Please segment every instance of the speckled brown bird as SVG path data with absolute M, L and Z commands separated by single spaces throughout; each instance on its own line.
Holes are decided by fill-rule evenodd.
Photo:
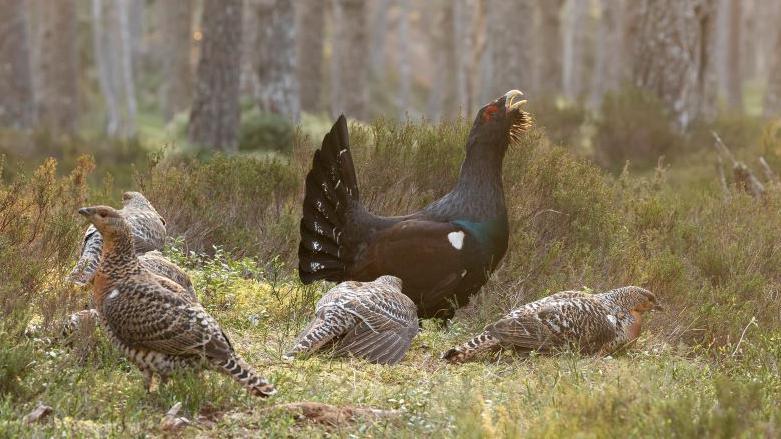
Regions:
M 126 218 L 130 225 L 136 252 L 140 254 L 155 250 L 162 250 L 166 236 L 165 221 L 147 199 L 140 192 L 124 192 L 123 197 L 123 207 L 119 212 Z M 91 225 L 86 231 L 83 239 L 82 248 L 79 260 L 68 276 L 68 280 L 80 286 L 86 285 L 91 282 L 99 263 L 103 238 L 97 229 Z
M 119 211 L 107 206 L 80 208 L 79 213 L 87 218 L 101 233 L 104 241 L 99 265 L 93 281 L 93 300 L 102 325 L 112 343 L 132 362 L 137 365 L 143 374 L 146 388 L 150 390 L 155 373 L 164 381 L 175 369 L 189 367 L 211 367 L 232 377 L 254 395 L 269 396 L 276 392 L 273 386 L 260 376 L 238 356 L 225 333 L 200 304 L 189 299 L 181 286 L 170 279 L 154 274 L 139 263 L 134 247 L 130 224 Z
M 654 294 L 647 290 L 636 286 L 628 286 L 595 295 L 579 291 L 563 291 L 515 309 L 500 320 L 487 326 L 482 333 L 463 344 L 444 353 L 442 358 L 450 362 L 460 362 L 470 359 L 479 353 L 501 346 L 513 347 L 521 351 L 533 351 L 548 352 L 566 348 L 573 348 L 585 354 L 607 354 L 638 337 L 640 333 L 644 312 L 661 309 Z
M 382 276 L 371 282 L 348 281 L 339 284 L 330 290 L 317 302 L 315 318 L 298 337 L 293 348 L 285 355 L 285 359 L 290 360 L 296 356 L 331 349 L 336 356 L 350 354 L 374 363 L 387 364 L 397 364 L 405 355 L 418 331 L 418 322 L 415 303 L 402 293 L 402 280 L 393 276 Z
M 194 302 L 198 301 L 193 285 L 187 273 L 160 253 L 159 251 L 151 251 L 138 256 L 140 265 L 155 274 L 170 279 L 178 284 L 183 288 L 177 291 L 182 293 L 184 297 Z M 83 325 L 88 325 L 92 323 L 97 323 L 98 315 L 96 309 L 86 309 L 72 314 L 63 321 L 60 334 L 61 338 L 66 340 L 72 336 Z

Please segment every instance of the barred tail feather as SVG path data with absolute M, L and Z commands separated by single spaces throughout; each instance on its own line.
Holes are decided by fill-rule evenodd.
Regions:
M 353 210 L 360 205 L 355 170 L 349 147 L 349 139 L 346 120 L 342 114 L 336 122 L 329 133 L 324 137 L 321 149 L 315 152 L 312 167 L 306 179 L 306 185 L 302 219 L 300 225 L 301 241 L 299 247 L 299 274 L 302 281 L 307 284 L 320 279 L 336 281 L 343 280 L 351 250 L 346 246 L 344 237 L 345 227 Z
M 254 396 L 267 397 L 275 394 L 276 390 L 273 385 L 269 383 L 266 379 L 257 374 L 253 368 L 237 356 L 233 355 L 226 360 L 216 364 L 222 372 L 230 376 L 242 385 Z
M 468 360 L 480 353 L 499 345 L 499 340 L 491 335 L 486 331 L 457 347 L 447 351 L 442 355 L 442 359 L 452 363 L 460 363 Z
M 67 280 L 79 286 L 83 286 L 89 284 L 92 280 L 99 265 L 103 239 L 99 232 L 91 225 L 85 235 L 79 260 L 67 277 Z

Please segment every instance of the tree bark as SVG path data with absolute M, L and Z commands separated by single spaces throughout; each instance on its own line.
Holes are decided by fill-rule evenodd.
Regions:
M 727 99 L 728 105 L 734 109 L 742 112 L 743 102 L 741 65 L 742 66 L 740 49 L 741 47 L 741 21 L 742 23 L 741 4 L 742 0 L 729 0 L 729 35 L 727 49 L 726 83 Z
M 191 111 L 188 132 L 190 141 L 196 144 L 229 152 L 236 151 L 240 113 L 239 102 L 239 87 L 241 56 L 242 14 L 242 0 L 205 0 L 202 15 L 202 48 L 197 70 L 195 96 Z
M 539 93 L 543 95 L 546 94 L 550 95 L 559 93 L 562 86 L 562 64 L 561 60 L 562 44 L 560 13 L 564 0 L 546 0 L 538 2 L 541 17 L 540 30 L 541 34 L 539 40 L 541 44 L 538 50 L 538 54 L 540 58 L 540 74 Z
M 76 132 L 79 112 L 78 71 L 76 0 L 62 0 L 55 3 L 47 0 L 38 0 L 36 9 L 39 35 L 37 36 L 38 50 L 37 64 L 35 72 L 38 76 L 36 82 L 38 113 L 40 124 L 54 134 L 70 134 Z
M 98 73 L 99 86 L 106 105 L 106 133 L 110 136 L 117 136 L 119 129 L 121 116 L 116 93 L 112 60 L 115 54 L 109 36 L 114 34 L 105 31 L 106 27 L 113 29 L 111 22 L 106 20 L 105 13 L 106 3 L 100 0 L 92 0 L 92 17 L 93 47 L 95 63 Z
M 445 109 L 455 107 L 455 77 L 454 73 L 457 68 L 455 40 L 453 36 L 453 16 L 454 2 L 447 1 L 440 7 L 434 2 L 426 3 L 427 13 L 435 17 L 433 27 L 440 31 L 432 31 L 429 37 L 430 51 L 433 55 L 435 64 L 433 78 L 429 92 L 427 113 L 430 119 L 436 121 L 449 116 Z
M 292 0 L 260 1 L 256 6 L 255 11 L 260 32 L 259 39 L 257 46 L 260 54 L 256 67 L 258 74 L 259 93 L 258 102 L 261 110 L 281 115 L 297 123 L 300 118 L 300 102 L 298 80 L 296 68 L 295 16 Z
M 586 32 L 589 6 L 588 1 L 576 0 L 570 0 L 568 5 L 563 35 L 562 62 L 562 87 L 563 95 L 571 100 L 575 100 L 582 94 L 585 72 L 585 53 L 588 46 L 587 41 L 590 35 Z
M 35 121 L 35 110 L 31 72 L 30 45 L 28 31 L 27 9 L 24 0 L 0 0 L 0 126 L 22 129 L 31 128 Z
M 175 1 L 163 1 L 161 5 L 161 24 L 160 29 L 164 53 L 162 59 L 163 81 L 162 86 L 162 109 L 166 121 L 170 121 L 176 114 L 189 108 L 192 94 L 192 65 L 191 61 L 192 41 L 192 27 L 194 4 L 193 0 L 177 0 Z
M 398 39 L 398 64 L 399 80 L 398 103 L 398 115 L 399 119 L 403 120 L 409 112 L 409 104 L 411 89 L 411 72 L 409 48 L 409 24 L 410 4 L 410 0 L 400 0 L 399 5 L 399 17 L 397 37 Z
M 624 41 L 626 33 L 625 25 L 624 0 L 600 0 L 600 18 L 597 26 L 595 48 L 595 58 L 591 84 L 591 104 L 595 107 L 599 106 L 606 92 L 619 88 L 625 77 L 624 60 L 625 45 Z
M 709 62 L 707 49 L 712 11 L 710 0 L 645 0 L 632 3 L 637 33 L 632 38 L 634 42 L 633 78 L 636 85 L 657 95 L 667 106 L 679 128 L 684 129 L 704 111 L 708 99 L 705 95 Z
M 517 89 L 527 92 L 531 90 L 532 72 L 532 64 L 533 20 L 534 0 L 490 0 L 487 5 L 488 24 L 486 30 L 502 30 L 487 37 L 492 67 L 489 77 L 491 83 L 489 95 L 494 98 L 512 89 Z
M 116 11 L 119 17 L 120 55 L 122 86 L 125 99 L 126 109 L 126 113 L 123 136 L 127 138 L 134 137 L 136 133 L 137 103 L 135 93 L 135 86 L 133 74 L 133 60 L 134 54 L 129 15 L 130 11 L 129 6 L 129 0 L 116 0 Z
M 322 87 L 323 75 L 323 56 L 324 14 L 320 0 L 301 0 L 295 3 L 297 10 L 297 67 L 300 92 L 300 105 L 302 111 L 313 112 L 319 112 L 322 108 L 320 91 Z
M 334 52 L 331 60 L 333 64 L 332 75 L 332 111 L 334 115 L 343 113 L 350 117 L 358 119 L 364 119 L 368 118 L 367 105 L 367 70 L 364 66 L 368 57 L 368 36 L 366 27 L 366 12 L 364 0 L 334 0 Z
M 768 117 L 777 117 L 781 116 L 781 30 L 776 35 L 775 47 L 772 53 L 772 58 L 770 72 L 767 85 L 763 108 L 764 115 Z

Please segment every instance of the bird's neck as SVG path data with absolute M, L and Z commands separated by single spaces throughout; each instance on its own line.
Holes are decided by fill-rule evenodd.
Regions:
M 129 233 L 118 233 L 114 235 L 104 236 L 104 241 L 101 254 L 101 262 L 99 271 L 106 272 L 109 270 L 116 270 L 121 269 L 126 272 L 131 272 L 139 269 L 139 263 L 136 255 L 132 237 Z
M 504 196 L 502 178 L 502 169 L 504 153 L 493 146 L 477 144 L 470 144 L 467 149 L 467 153 L 461 168 L 459 177 L 453 192 L 459 193 L 470 205 L 479 206 L 488 211 L 504 211 Z

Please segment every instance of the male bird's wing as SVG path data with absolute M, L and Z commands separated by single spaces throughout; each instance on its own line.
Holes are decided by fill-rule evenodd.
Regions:
M 192 303 L 185 297 L 182 287 L 172 282 L 158 282 L 150 277 L 149 281 L 129 281 L 116 287 L 118 294 L 112 297 L 111 293 L 104 299 L 101 310 L 115 335 L 129 346 L 140 347 L 175 356 L 193 356 L 200 355 L 219 360 L 228 359 L 232 352 L 232 347 L 216 321 L 198 303 Z M 174 293 L 169 287 L 182 290 Z
M 473 260 L 477 259 L 479 250 L 470 234 L 452 223 L 413 219 L 402 221 L 375 234 L 364 250 L 360 252 L 351 270 L 350 277 L 360 279 L 374 279 L 382 275 L 389 274 L 403 279 L 405 293 L 412 291 L 420 292 L 421 297 L 409 297 L 417 304 L 419 309 L 427 309 L 428 305 L 440 303 L 444 297 L 448 297 L 467 274 Z

